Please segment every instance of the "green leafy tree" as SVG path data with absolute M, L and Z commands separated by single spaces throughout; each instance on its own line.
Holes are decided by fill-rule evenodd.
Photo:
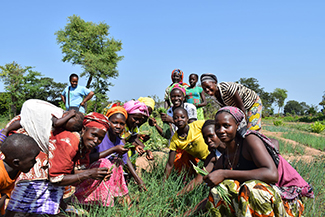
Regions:
M 284 114 L 287 115 L 294 114 L 301 115 L 303 114 L 303 110 L 302 105 L 298 102 L 294 100 L 289 100 L 291 101 L 288 101 L 284 107 Z
M 115 78 L 118 76 L 117 63 L 124 57 L 117 54 L 122 48 L 122 42 L 108 37 L 109 24 L 103 23 L 96 24 L 92 22 L 87 22 L 75 15 L 68 17 L 68 18 L 68 22 L 64 29 L 59 30 L 55 34 L 57 37 L 57 42 L 60 46 L 64 55 L 62 61 L 65 62 L 70 62 L 81 66 L 85 70 L 81 73 L 81 77 L 86 76 L 84 77 L 88 78 L 86 88 L 93 88 L 95 95 L 95 100 L 96 104 L 100 104 L 107 102 L 108 98 L 106 94 L 109 90 L 109 86 L 113 86 L 109 81 L 110 78 Z M 96 111 L 96 106 L 94 108 Z
M 279 108 L 278 113 L 280 113 L 280 109 L 284 106 L 284 102 L 287 97 L 287 90 L 279 88 L 277 88 L 273 91 L 272 95 L 273 95 L 275 99 L 275 103 L 277 104 L 278 108 Z
M 9 114 L 8 111 L 9 113 L 10 108 L 10 104 L 11 100 L 10 95 L 8 92 L 0 92 L 0 114 L 1 116 L 5 116 Z
M 307 112 L 310 108 L 309 104 L 308 106 L 306 102 L 301 102 L 300 104 L 302 108 L 302 114 L 300 115 L 303 115 L 307 113 Z
M 325 115 L 325 91 L 323 96 L 322 97 L 322 101 L 318 104 L 323 107 L 322 110 L 322 111 Z

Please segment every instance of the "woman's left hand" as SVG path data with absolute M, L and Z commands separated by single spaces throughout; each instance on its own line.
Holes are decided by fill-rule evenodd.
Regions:
M 224 181 L 225 177 L 224 176 L 224 170 L 217 170 L 209 174 L 208 175 L 203 177 L 203 180 L 207 183 L 209 187 L 213 187 L 217 185 L 223 181 Z

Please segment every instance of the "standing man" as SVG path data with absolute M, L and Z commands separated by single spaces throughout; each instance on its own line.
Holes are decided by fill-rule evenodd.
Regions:
M 65 104 L 66 108 L 66 110 L 70 110 L 72 109 L 77 110 L 83 113 L 85 113 L 85 109 L 84 107 L 85 103 L 93 97 L 94 93 L 94 92 L 83 86 L 78 85 L 78 75 L 73 73 L 74 74 L 71 74 L 69 78 L 70 82 L 71 85 L 65 88 L 61 95 L 62 100 Z

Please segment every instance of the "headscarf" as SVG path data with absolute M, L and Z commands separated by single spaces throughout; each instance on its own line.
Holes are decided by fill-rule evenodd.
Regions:
M 129 100 L 131 101 L 126 102 L 123 107 L 124 107 L 124 108 L 127 112 L 129 114 L 133 114 L 138 113 L 142 114 L 146 116 L 149 116 L 149 113 L 147 107 L 144 103 L 137 101 L 133 100 Z
M 173 91 L 171 90 L 177 89 L 181 90 L 181 91 L 184 95 L 185 97 L 186 95 L 186 90 L 183 86 L 178 83 L 174 83 L 170 88 L 169 90 L 169 94 Z
M 105 115 L 108 119 L 109 118 L 114 114 L 120 114 L 124 115 L 127 120 L 128 115 L 126 110 L 123 107 L 119 106 L 114 106 L 108 110 Z
M 216 114 L 216 115 L 222 112 L 226 112 L 232 115 L 235 120 L 237 124 L 239 123 L 237 130 L 237 134 L 238 132 L 240 136 L 244 138 L 245 135 L 247 131 L 247 125 L 245 117 L 245 115 L 242 110 L 238 109 L 240 108 L 229 106 L 224 107 L 220 108 Z
M 104 130 L 106 133 L 107 129 L 108 131 L 109 125 L 107 117 L 102 114 L 96 112 L 92 112 L 90 113 L 84 117 L 83 125 L 86 127 L 92 128 L 96 128 Z
M 214 74 L 210 73 L 204 73 L 206 74 L 202 74 L 200 78 L 201 84 L 204 82 L 209 81 L 215 81 L 217 84 L 218 82 L 217 78 Z
M 107 105 L 103 110 L 102 115 L 103 113 L 106 117 L 108 115 L 106 115 L 108 111 L 108 110 L 112 108 L 112 107 L 119 106 L 123 107 L 123 106 L 122 102 L 118 101 L 114 101 L 116 102 L 112 102 Z
M 152 98 L 148 97 L 140 97 L 138 100 L 138 101 L 143 103 L 147 106 L 151 108 L 153 110 L 154 110 L 155 104 L 155 102 Z
M 174 73 L 180 76 L 181 78 L 180 83 L 183 83 L 183 78 L 184 74 L 182 70 L 178 69 L 174 69 L 171 74 L 171 78 L 173 81 L 173 75 Z

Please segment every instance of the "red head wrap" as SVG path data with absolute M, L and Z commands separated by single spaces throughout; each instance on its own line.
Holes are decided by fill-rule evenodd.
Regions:
M 106 132 L 108 130 L 109 126 L 107 117 L 106 117 L 102 114 L 94 112 L 92 112 L 90 113 L 84 117 L 83 125 L 86 127 L 92 128 L 96 128 L 104 130 Z

